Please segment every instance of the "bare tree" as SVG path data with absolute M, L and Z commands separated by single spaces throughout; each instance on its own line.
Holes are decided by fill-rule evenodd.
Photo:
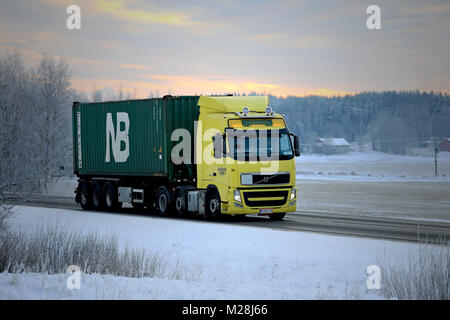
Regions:
M 30 80 L 30 73 L 25 70 L 20 56 L 16 51 L 12 52 L 6 51 L 0 59 L 0 168 L 0 186 L 3 190 L 7 189 L 21 187 L 22 189 L 32 184 L 36 171 L 36 167 L 33 161 L 35 153 L 34 152 L 35 146 L 34 133 L 32 129 L 33 113 L 29 108 L 36 102 L 35 97 L 33 84 Z
M 99 102 L 103 101 L 103 95 L 101 91 L 101 90 L 96 89 L 96 87 L 94 87 L 91 93 L 91 101 L 94 102 Z
M 70 92 L 69 88 L 70 84 L 69 80 L 71 73 L 69 66 L 63 58 L 57 60 L 47 54 L 44 54 L 34 77 L 37 86 L 39 101 L 36 112 L 39 119 L 36 130 L 40 139 L 40 159 L 41 167 L 45 173 L 44 176 L 44 187 L 46 188 L 48 184 L 55 176 L 55 171 L 61 167 L 67 162 L 68 152 L 71 145 L 70 140 L 70 130 L 66 129 L 71 127 L 70 123 Z

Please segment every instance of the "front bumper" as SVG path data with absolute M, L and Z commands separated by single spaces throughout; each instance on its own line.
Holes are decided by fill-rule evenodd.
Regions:
M 254 188 L 250 189 L 239 189 L 241 196 L 241 202 L 235 201 L 233 197 L 233 191 L 236 189 L 230 189 L 228 197 L 231 201 L 222 203 L 222 214 L 260 214 L 260 209 L 272 209 L 272 213 L 292 212 L 296 210 L 298 198 L 298 194 L 294 199 L 290 200 L 291 191 L 293 187 L 287 187 L 289 188 L 258 189 Z

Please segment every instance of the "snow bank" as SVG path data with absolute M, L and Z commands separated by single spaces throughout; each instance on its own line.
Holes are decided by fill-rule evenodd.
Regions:
M 123 242 L 139 248 L 144 247 L 153 252 L 164 254 L 173 266 L 180 262 L 185 270 L 196 275 L 190 280 L 176 280 L 152 278 L 136 279 L 98 275 L 82 275 L 81 290 L 70 291 L 66 287 L 67 274 L 48 275 L 36 274 L 0 274 L 0 299 L 112 299 L 304 299 L 379 298 L 374 292 L 366 290 L 366 267 L 374 264 L 385 254 L 402 257 L 416 245 L 396 242 L 331 236 L 309 233 L 272 230 L 229 223 L 217 223 L 91 212 L 27 207 L 18 207 L 12 226 L 32 232 L 40 223 L 60 223 L 85 232 L 96 231 L 103 233 L 115 232 Z
M 47 191 L 43 194 L 58 196 L 73 196 L 74 198 L 74 191 L 76 188 L 78 184 L 77 182 L 77 178 L 62 178 L 57 180 L 49 185 Z

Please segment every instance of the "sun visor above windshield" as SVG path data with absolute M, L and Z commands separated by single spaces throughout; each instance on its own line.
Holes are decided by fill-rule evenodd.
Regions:
M 228 120 L 228 124 L 230 128 L 239 129 L 280 129 L 286 127 L 284 120 L 280 118 L 269 119 L 267 118 L 251 118 L 247 119 L 232 119 Z
M 238 96 L 216 97 L 202 96 L 199 98 L 198 105 L 201 107 L 200 110 L 201 113 L 232 113 L 241 112 L 244 107 L 248 107 L 251 112 L 265 112 L 268 105 L 268 96 Z

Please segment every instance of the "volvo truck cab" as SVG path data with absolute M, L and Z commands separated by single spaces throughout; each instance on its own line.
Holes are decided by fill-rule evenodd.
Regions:
M 290 132 L 282 115 L 274 112 L 268 104 L 268 97 L 264 96 L 228 97 L 205 97 L 201 96 L 198 103 L 200 107 L 199 123 L 202 133 L 197 130 L 197 160 L 201 157 L 203 161 L 197 164 L 197 189 L 206 190 L 205 199 L 205 215 L 245 215 L 250 214 L 267 215 L 273 219 L 282 219 L 286 212 L 296 211 L 297 197 L 295 166 L 295 156 L 300 156 L 299 139 Z

